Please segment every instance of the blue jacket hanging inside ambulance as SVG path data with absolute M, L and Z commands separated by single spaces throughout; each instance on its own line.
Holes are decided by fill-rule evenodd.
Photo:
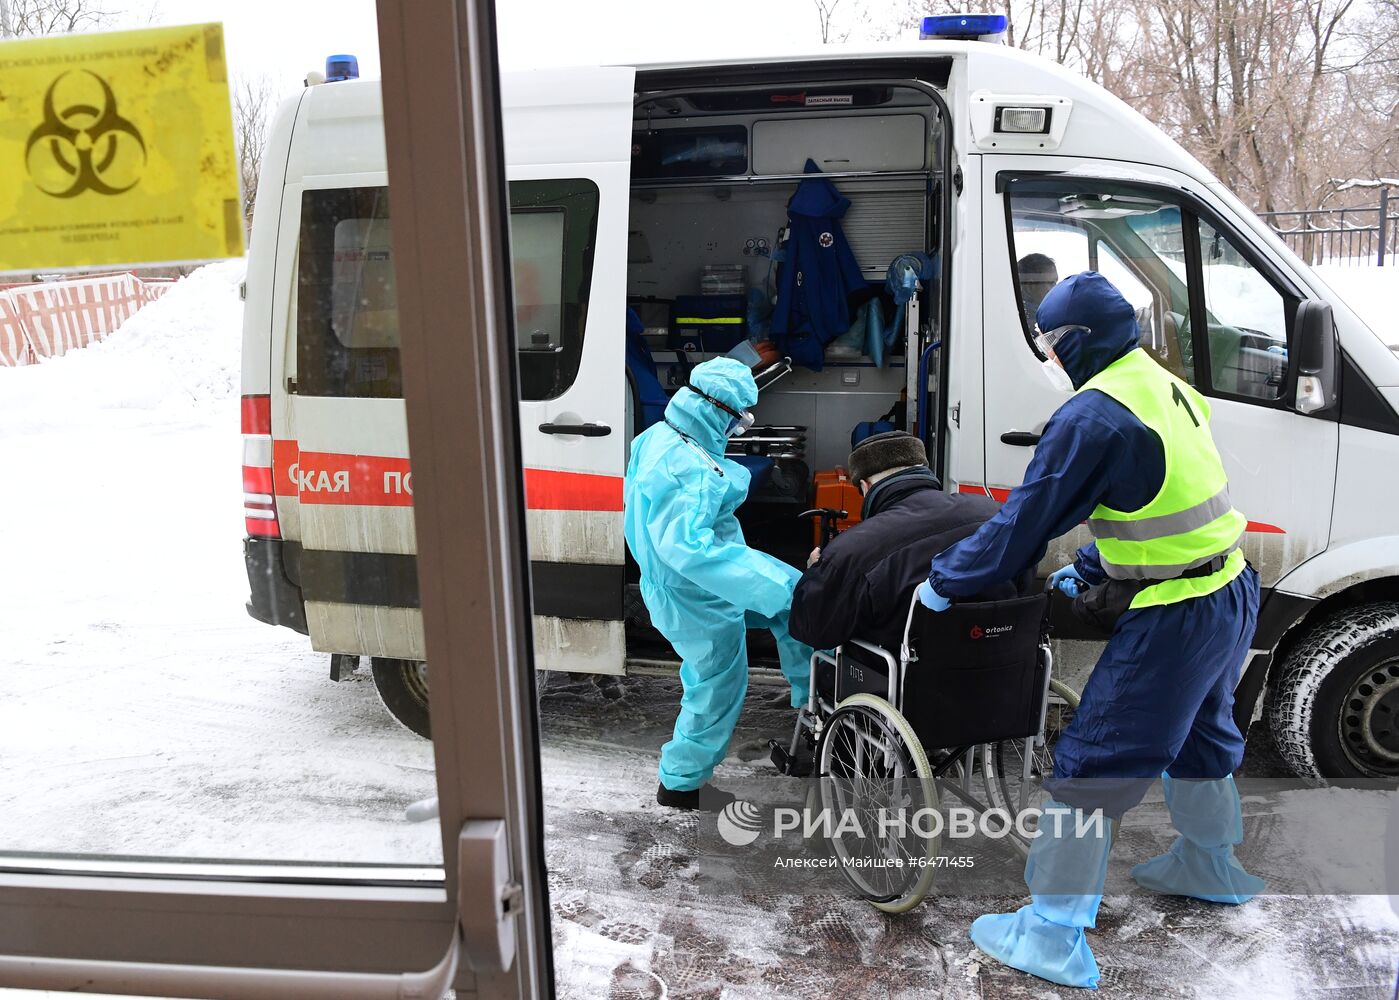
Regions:
M 814 177 L 802 181 L 788 203 L 788 223 L 790 230 L 771 325 L 772 337 L 781 352 L 798 364 L 817 371 L 822 368 L 825 345 L 848 330 L 852 324 L 849 296 L 866 285 L 839 223 L 852 203 L 825 177 Z M 820 175 L 820 169 L 812 159 L 806 161 L 804 173 Z

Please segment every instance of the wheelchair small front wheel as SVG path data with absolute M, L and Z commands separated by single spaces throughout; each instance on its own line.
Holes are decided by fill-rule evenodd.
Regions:
M 825 724 L 818 753 L 820 796 L 825 830 L 843 874 L 861 896 L 886 913 L 903 913 L 915 907 L 932 887 L 942 831 L 937 792 L 928 758 L 915 732 L 904 717 L 884 699 L 862 692 L 843 701 Z
M 1031 746 L 1029 757 L 1029 783 L 1025 784 L 1026 740 L 1005 740 L 984 746 L 984 777 L 990 805 L 1010 818 L 1011 826 L 1004 839 L 1022 856 L 1027 855 L 1033 839 L 1021 836 L 1020 829 L 1025 827 L 1033 834 L 1035 823 L 1019 821 L 1020 812 L 1041 809 L 1047 796 L 1043 789 L 1043 780 L 1053 773 L 1055 748 L 1060 734 L 1069 724 L 1080 702 L 1080 696 L 1074 689 L 1055 679 L 1050 679 L 1050 697 L 1045 720 L 1043 746 Z

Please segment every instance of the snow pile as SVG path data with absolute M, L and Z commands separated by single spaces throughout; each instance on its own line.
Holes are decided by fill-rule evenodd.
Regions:
M 1324 264 L 1313 267 L 1316 274 L 1387 344 L 1399 346 L 1399 323 L 1395 318 L 1395 310 L 1399 305 L 1399 265 L 1399 261 L 1392 261 L 1382 268 L 1371 265 L 1352 266 L 1337 264 Z
M 247 613 L 239 397 L 243 260 L 205 266 L 181 281 L 100 343 L 33 366 L 0 369 L 0 464 L 11 476 L 0 496 L 0 605 L 6 664 L 0 672 L 0 798 L 5 849 L 154 856 L 441 863 L 441 839 L 435 824 L 408 824 L 404 807 L 432 793 L 432 745 L 401 728 L 377 701 L 365 664 L 353 683 L 335 685 L 305 636 L 254 620 Z
M 142 308 L 104 341 L 34 365 L 0 369 L 0 437 L 25 434 L 59 426 L 80 428 L 97 420 L 113 420 L 124 424 L 179 420 L 222 420 L 235 404 L 239 392 L 242 314 L 239 287 L 245 271 L 245 261 L 237 260 L 204 266 L 176 283 L 164 296 Z M 93 411 L 132 411 L 136 413 L 95 415 Z

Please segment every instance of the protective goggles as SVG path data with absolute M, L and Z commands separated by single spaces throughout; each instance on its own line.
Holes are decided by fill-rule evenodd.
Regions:
M 696 393 L 715 406 L 730 415 L 733 419 L 728 429 L 728 433 L 735 436 L 741 435 L 754 425 L 755 415 L 750 411 L 739 411 L 691 384 L 687 383 L 685 387 Z
M 1039 330 L 1036 326 L 1035 339 L 1036 348 L 1047 358 L 1054 354 L 1055 347 L 1065 336 L 1079 331 L 1085 335 L 1091 334 L 1091 328 L 1073 323 L 1055 328 L 1047 332 Z

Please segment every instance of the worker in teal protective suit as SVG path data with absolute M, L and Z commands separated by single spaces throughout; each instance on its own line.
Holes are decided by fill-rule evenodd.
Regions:
M 720 357 L 693 368 L 689 382 L 667 404 L 664 419 L 635 438 L 624 484 L 624 531 L 627 544 L 641 571 L 641 592 L 653 623 L 680 656 L 683 696 L 672 739 L 661 748 L 659 804 L 684 809 L 720 809 L 734 798 L 706 783 L 728 750 L 749 681 L 745 630 L 766 627 L 776 637 L 782 672 L 791 685 L 791 705 L 806 704 L 811 648 L 791 638 L 787 624 L 792 594 L 800 573 L 793 567 L 747 546 L 734 511 L 747 496 L 749 471 L 723 456 L 728 438 L 749 426 L 759 390 L 749 369 L 739 361 Z

